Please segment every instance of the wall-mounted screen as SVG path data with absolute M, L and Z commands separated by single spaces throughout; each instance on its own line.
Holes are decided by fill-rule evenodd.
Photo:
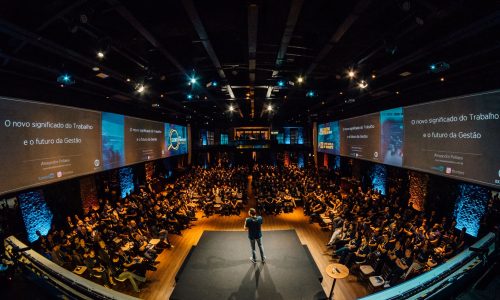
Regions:
M 100 113 L 97 112 L 66 107 L 4 98 L 0 98 L 0 137 L 1 141 L 0 152 L 0 163 L 2 167 L 0 174 L 0 193 L 6 193 L 11 191 L 48 183 L 102 170 L 101 160 L 101 134 Z
M 2 168 L 0 175 L 0 195 L 11 192 L 110 169 L 145 161 L 187 153 L 187 131 L 185 126 L 176 125 L 129 117 L 117 114 L 87 110 L 57 105 L 0 97 L 0 138 L 2 142 L 0 149 L 0 161 Z
M 396 108 L 354 118 L 339 121 L 340 139 L 340 155 L 422 171 L 499 188 L 500 182 L 500 90 L 478 94 L 469 95 L 400 108 Z M 339 148 L 335 143 L 336 121 L 318 125 L 318 151 L 339 155 L 335 150 Z
M 165 156 L 171 156 L 183 154 L 188 154 L 187 133 L 187 129 L 185 126 L 181 126 L 173 124 L 165 123 L 165 143 L 164 148 Z
M 162 153 L 162 149 L 165 142 L 164 123 L 157 122 L 143 119 L 128 117 L 126 115 L 125 120 L 124 132 L 125 140 L 125 161 L 127 165 L 145 161 L 159 159 L 163 157 L 165 152 Z
M 380 126 L 379 113 L 372 114 L 340 121 L 340 143 L 341 155 L 346 156 L 380 162 Z
M 496 92 L 453 98 L 404 108 L 405 122 L 405 152 L 404 167 L 475 182 L 500 187 L 500 93 Z
M 327 123 L 318 125 L 318 152 L 324 152 L 336 155 L 340 155 L 340 139 L 339 122 L 337 121 Z

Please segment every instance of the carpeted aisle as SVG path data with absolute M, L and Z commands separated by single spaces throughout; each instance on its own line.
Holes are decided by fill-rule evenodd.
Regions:
M 322 299 L 326 298 L 316 272 L 316 266 L 311 263 L 294 230 L 263 232 L 263 241 L 267 262 L 263 265 L 258 257 L 259 262 L 254 264 L 249 261 L 251 255 L 249 242 L 246 232 L 224 231 L 205 231 L 188 261 L 187 261 L 170 299 L 178 300 L 199 299 L 228 299 L 232 300 L 249 299 Z

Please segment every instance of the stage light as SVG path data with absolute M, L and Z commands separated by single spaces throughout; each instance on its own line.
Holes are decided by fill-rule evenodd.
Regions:
M 430 66 L 430 70 L 432 71 L 436 70 L 436 65 L 435 64 L 431 64 Z
M 278 87 L 284 87 L 285 86 L 285 82 L 283 80 L 279 80 L 277 83 Z
M 317 94 L 313 91 L 311 90 L 306 93 L 306 97 L 311 97 L 311 98 L 315 96 Z
M 190 83 L 190 84 L 194 85 L 197 81 L 198 80 L 194 77 L 192 77 L 192 79 L 191 77 L 189 81 Z
M 217 87 L 218 86 L 218 82 L 217 81 L 213 81 L 212 84 L 213 87 Z
M 364 81 L 360 81 L 358 84 L 358 87 L 362 89 L 364 89 L 368 87 L 368 86 L 367 82 L 363 80 Z
M 162 94 L 160 94 L 160 97 L 163 98 L 165 96 Z
M 97 57 L 101 59 L 104 58 L 105 55 L 103 51 L 98 51 L 97 53 Z
M 193 99 L 193 95 L 191 94 L 187 94 L 186 98 L 189 100 L 192 100 Z
M 66 73 L 61 75 L 57 78 L 57 82 L 61 84 L 62 85 L 71 85 L 75 83 L 75 82 L 71 75 Z
M 272 105 L 270 103 L 267 107 L 267 111 L 271 112 L 273 109 Z
M 146 89 L 144 85 L 140 84 L 138 86 L 137 84 L 136 91 L 139 93 L 143 93 L 145 90 Z
M 352 77 L 353 79 L 356 75 L 355 71 L 351 69 L 351 71 L 350 69 L 347 73 L 348 77 L 352 79 Z
M 399 91 L 395 91 L 397 92 L 395 93 L 399 95 L 400 92 Z
M 130 82 L 131 80 L 132 79 L 128 78 L 127 77 L 126 82 Z
M 230 105 L 228 109 L 229 109 L 230 112 L 233 112 L 235 110 L 233 105 Z
M 343 92 L 341 91 L 340 90 L 339 95 L 343 95 Z
M 303 83 L 304 79 L 302 76 L 299 76 L 297 79 L 297 82 L 300 83 L 298 84 Z
M 99 72 L 100 68 L 96 66 L 97 67 L 93 67 L 92 70 L 97 72 L 98 70 Z
M 441 82 L 444 82 L 445 80 L 444 76 L 443 78 L 442 76 L 440 79 Z
M 371 76 L 372 79 L 375 79 L 376 77 L 375 73 L 374 75 L 373 73 Z

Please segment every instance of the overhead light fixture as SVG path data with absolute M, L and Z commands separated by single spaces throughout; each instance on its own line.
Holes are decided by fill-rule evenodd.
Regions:
M 310 97 L 311 98 L 317 95 L 316 94 L 314 91 L 311 90 L 306 93 L 306 97 Z
M 343 95 L 343 92 L 341 91 L 338 93 L 341 95 Z
M 397 92 L 395 93 L 399 95 L 400 92 L 399 91 L 395 91 Z
M 165 96 L 162 94 L 160 94 L 160 97 L 163 98 Z
M 298 84 L 303 83 L 304 79 L 302 76 L 299 76 L 297 79 L 297 82 L 300 83 Z
M 58 77 L 57 78 L 57 82 L 61 84 L 62 85 L 71 85 L 75 83 L 75 81 L 70 74 L 66 73 L 64 74 L 63 74 Z
M 96 77 L 98 77 L 102 79 L 105 79 L 109 77 L 109 75 L 101 72 L 97 74 L 96 73 Z
M 92 68 L 92 70 L 97 72 L 98 70 L 99 72 L 100 68 L 96 66 Z
M 130 82 L 131 80 L 132 79 L 128 78 L 127 77 L 126 82 Z
M 348 77 L 352 79 L 353 78 L 356 76 L 356 72 L 355 71 L 351 69 L 352 70 L 348 70 L 347 75 Z
M 443 78 L 442 76 L 440 79 L 441 82 L 444 82 L 445 80 L 444 76 Z
M 232 112 L 235 110 L 233 105 L 231 104 L 228 109 L 231 113 Z
M 186 98 L 189 100 L 192 100 L 193 99 L 193 95 L 191 94 L 187 94 Z
M 403 72 L 399 74 L 400 76 L 405 77 L 411 75 L 412 73 L 408 71 L 404 71 L 406 72 Z
M 368 85 L 366 81 L 363 80 L 359 82 L 358 85 L 359 88 L 364 89 L 368 87 Z
M 436 73 L 442 72 L 447 70 L 450 68 L 450 64 L 447 63 L 443 61 L 441 62 L 437 62 L 430 65 L 429 68 L 431 72 Z
M 105 55 L 103 51 L 98 51 L 97 53 L 97 57 L 101 59 L 104 58 Z
M 373 79 L 375 79 L 376 78 L 376 74 L 372 74 L 371 77 Z
M 279 80 L 277 83 L 277 86 L 280 87 L 284 87 L 285 86 L 285 82 L 283 80 Z
M 143 93 L 145 90 L 146 89 L 144 85 L 143 84 L 139 84 L 138 86 L 137 84 L 136 91 L 139 93 Z
M 273 109 L 272 105 L 270 103 L 267 107 L 267 111 L 271 112 Z
M 194 85 L 197 81 L 198 80 L 194 77 L 191 77 L 189 81 L 191 85 Z

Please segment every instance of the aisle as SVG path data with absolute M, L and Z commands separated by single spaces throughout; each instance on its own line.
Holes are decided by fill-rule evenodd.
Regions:
M 171 250 L 166 250 L 158 256 L 159 263 L 157 272 L 147 272 L 148 282 L 141 287 L 141 293 L 130 293 L 143 299 L 169 299 L 174 287 L 176 274 L 193 245 L 197 244 L 204 230 L 243 231 L 244 220 L 250 207 L 256 207 L 256 200 L 253 192 L 251 175 L 249 176 L 247 189 L 248 203 L 239 216 L 212 216 L 208 218 L 202 218 L 202 212 L 197 213 L 198 221 L 194 222 L 192 228 L 183 231 L 183 236 L 174 235 L 170 236 L 170 240 L 176 246 Z M 329 237 L 329 233 L 324 231 L 316 224 L 309 224 L 309 218 L 304 216 L 302 207 L 298 207 L 291 213 L 274 216 L 264 216 L 263 231 L 272 230 L 295 229 L 302 244 L 307 245 L 316 263 L 323 274 L 322 286 L 328 295 L 333 281 L 326 275 L 325 268 L 331 262 L 330 257 L 325 251 L 325 244 Z M 350 275 L 347 279 L 337 281 L 335 288 L 335 299 L 355 299 L 367 293 L 365 286 L 358 282 L 355 276 Z M 248 253 L 241 254 L 246 258 Z

